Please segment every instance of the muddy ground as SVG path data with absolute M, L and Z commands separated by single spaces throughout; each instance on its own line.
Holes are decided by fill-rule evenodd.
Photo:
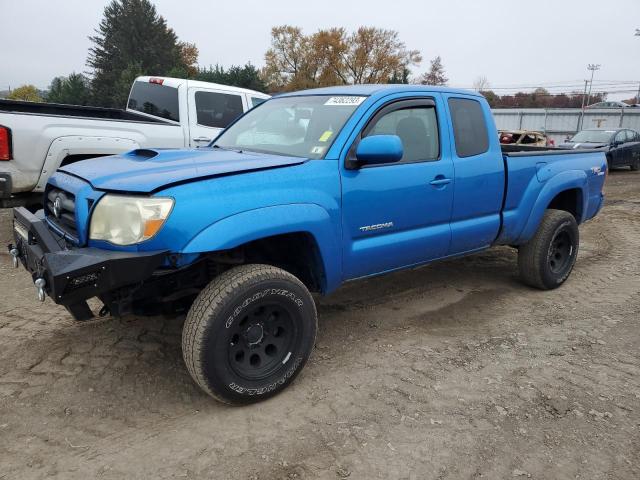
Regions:
M 261 404 L 240 408 L 221 405 L 203 394 L 191 380 L 181 358 L 180 335 L 183 318 L 109 318 L 76 324 L 63 309 L 50 301 L 40 304 L 26 272 L 10 268 L 9 256 L 0 253 L 0 479 L 172 478 L 223 479 L 321 478 L 440 479 L 477 478 L 640 479 L 640 174 L 620 170 L 610 175 L 607 186 L 608 203 L 597 219 L 581 227 L 582 241 L 578 263 L 569 281 L 560 289 L 548 292 L 535 291 L 517 282 L 515 251 L 505 248 L 353 284 L 319 301 L 320 325 L 317 347 L 307 367 L 286 392 Z M 11 228 L 7 212 L 0 213 L 0 240 L 5 244 Z

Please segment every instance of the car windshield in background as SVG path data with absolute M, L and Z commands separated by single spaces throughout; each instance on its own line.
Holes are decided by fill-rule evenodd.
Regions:
M 611 136 L 615 133 L 614 131 L 596 130 L 585 130 L 577 133 L 571 140 L 571 142 L 578 143 L 606 143 L 610 141 Z
M 317 159 L 323 157 L 348 119 L 355 110 L 366 98 L 362 96 L 295 96 L 270 99 L 242 117 L 219 136 L 213 145 L 223 148 L 252 151 L 273 154 Z
M 139 112 L 179 122 L 179 109 L 178 92 L 177 88 L 162 85 L 155 83 L 140 81 L 136 81 L 132 88 L 128 103 L 128 108 Z

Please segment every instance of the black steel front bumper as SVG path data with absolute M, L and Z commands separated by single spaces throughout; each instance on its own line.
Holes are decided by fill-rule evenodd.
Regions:
M 93 297 L 114 296 L 119 289 L 140 284 L 151 276 L 164 260 L 166 252 L 126 252 L 112 251 L 94 248 L 71 248 L 65 241 L 48 227 L 43 211 L 33 214 L 24 208 L 15 208 L 13 213 L 14 226 L 13 231 L 15 243 L 10 248 L 24 266 L 31 274 L 34 280 L 43 279 L 45 292 L 57 303 L 65 306 L 70 313 L 78 320 L 84 320 L 94 316 L 85 300 Z

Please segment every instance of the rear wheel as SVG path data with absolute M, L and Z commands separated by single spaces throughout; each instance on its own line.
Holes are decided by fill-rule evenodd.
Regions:
M 636 171 L 640 170 L 640 158 L 637 158 L 633 160 L 630 166 L 630 168 L 632 171 Z
M 550 209 L 545 212 L 537 232 L 531 240 L 520 247 L 518 255 L 518 263 L 521 279 L 530 286 L 545 290 L 559 287 L 569 276 L 577 258 L 579 242 L 579 232 L 577 223 L 573 215 L 565 211 Z
M 185 362 L 192 377 L 203 390 L 215 398 L 226 403 L 239 404 L 255 402 L 272 396 L 284 389 L 303 368 L 313 348 L 317 327 L 317 316 L 314 301 L 307 289 L 296 277 L 281 269 L 265 265 L 246 265 L 231 269 L 212 281 L 197 297 L 185 321 L 182 343 Z

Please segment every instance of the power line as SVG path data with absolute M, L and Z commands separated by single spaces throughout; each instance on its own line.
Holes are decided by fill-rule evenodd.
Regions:
M 542 84 L 530 85 L 508 86 L 489 86 L 487 90 L 508 90 L 531 89 L 542 88 L 547 89 L 566 89 L 574 87 L 577 88 L 582 88 L 584 84 L 584 80 L 580 83 L 572 84 L 564 84 L 548 85 Z M 608 82 L 594 80 L 594 87 L 626 87 L 632 85 L 637 85 L 638 81 Z M 473 88 L 473 86 L 468 86 L 454 86 L 457 88 Z

